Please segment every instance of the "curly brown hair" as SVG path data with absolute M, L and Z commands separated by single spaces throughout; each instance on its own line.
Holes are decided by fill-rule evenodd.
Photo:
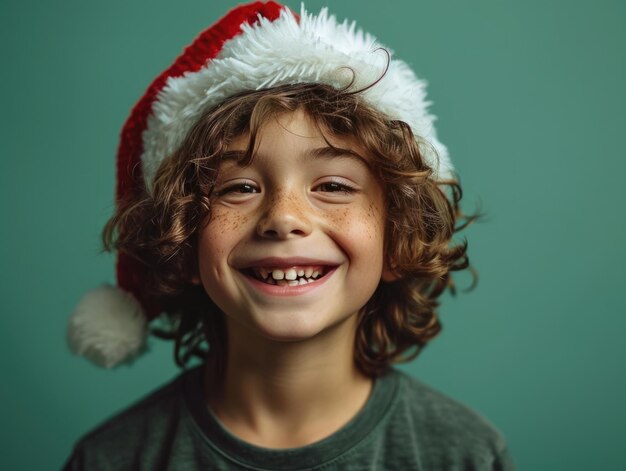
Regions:
M 357 367 L 368 376 L 378 376 L 391 364 L 413 359 L 442 328 L 437 315 L 438 297 L 447 289 L 455 293 L 451 272 L 469 268 L 466 241 L 456 244 L 452 240 L 454 233 L 463 229 L 479 216 L 462 214 L 459 204 L 462 194 L 458 180 L 435 180 L 433 169 L 424 161 L 423 154 L 429 144 L 414 134 L 405 122 L 391 119 L 368 105 L 359 92 L 349 92 L 318 84 L 300 84 L 248 92 L 231 97 L 202 116 L 191 130 L 180 148 L 163 162 L 156 175 L 152 189 L 121 203 L 102 231 L 105 250 L 118 250 L 127 253 L 146 267 L 145 289 L 148 298 L 164 309 L 166 326 L 152 330 L 159 337 L 175 340 L 175 360 L 182 367 L 194 356 L 211 361 L 219 371 L 225 366 L 226 340 L 224 315 L 200 286 L 191 283 L 197 272 L 197 236 L 211 216 L 210 199 L 222 156 L 235 136 L 249 135 L 249 143 L 243 165 L 252 161 L 258 131 L 266 120 L 281 113 L 303 110 L 325 135 L 355 138 L 371 159 L 372 169 L 385 188 L 386 210 L 385 249 L 386 261 L 398 277 L 394 282 L 380 282 L 372 297 L 359 312 L 354 354 Z

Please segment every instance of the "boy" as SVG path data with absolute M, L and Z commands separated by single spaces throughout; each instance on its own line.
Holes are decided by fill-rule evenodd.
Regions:
M 104 230 L 105 247 L 118 250 L 118 288 L 104 288 L 91 293 L 79 305 L 70 322 L 69 336 L 75 350 L 109 368 L 141 350 L 146 321 L 165 311 L 170 324 L 156 334 L 176 340 L 176 359 L 182 367 L 194 354 L 205 361 L 91 432 L 78 443 L 65 469 L 511 469 L 503 437 L 480 416 L 389 366 L 412 357 L 438 332 L 437 297 L 451 284 L 450 271 L 467 268 L 466 245 L 449 246 L 456 222 L 463 217 L 458 206 L 460 191 L 444 146 L 439 143 L 427 110 L 423 85 L 403 62 L 394 59 L 372 38 L 322 12 L 316 17 L 303 11 L 300 18 L 274 2 L 258 2 L 235 9 L 199 37 L 171 67 L 156 79 L 134 109 L 123 130 L 118 157 L 117 211 Z

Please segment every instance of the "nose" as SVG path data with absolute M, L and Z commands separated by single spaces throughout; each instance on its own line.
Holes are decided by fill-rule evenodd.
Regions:
M 264 238 L 279 239 L 286 239 L 306 236 L 310 234 L 312 225 L 308 211 L 308 204 L 303 197 L 298 195 L 294 192 L 279 191 L 270 197 L 265 205 L 264 210 L 257 224 L 257 231 L 258 235 Z

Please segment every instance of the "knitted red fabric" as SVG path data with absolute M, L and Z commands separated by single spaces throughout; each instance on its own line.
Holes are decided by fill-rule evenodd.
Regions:
M 141 156 L 143 152 L 143 144 L 142 135 L 147 126 L 148 118 L 152 111 L 153 104 L 169 77 L 180 77 L 186 72 L 196 72 L 218 55 L 224 43 L 241 32 L 241 27 L 243 23 L 255 24 L 259 15 L 273 21 L 279 17 L 282 5 L 272 1 L 265 3 L 259 1 L 237 7 L 229 12 L 218 22 L 201 33 L 168 68 L 157 77 L 148 88 L 143 96 L 133 108 L 122 129 L 117 156 L 117 179 L 116 200 L 119 207 L 131 199 L 141 191 L 144 185 L 141 167 Z M 133 294 L 143 307 L 149 320 L 160 313 L 160 306 L 149 303 L 144 293 L 144 280 L 147 267 L 123 253 L 119 253 L 116 270 L 119 287 Z

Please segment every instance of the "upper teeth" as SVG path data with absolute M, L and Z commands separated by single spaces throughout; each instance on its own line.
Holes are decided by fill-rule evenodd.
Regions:
M 313 273 L 317 273 L 316 271 L 314 272 L 313 269 L 301 270 L 302 274 L 298 273 L 294 268 L 290 268 L 283 271 L 283 270 L 279 269 L 275 269 L 271 271 L 271 275 L 274 280 L 280 280 L 284 279 L 289 280 L 296 280 L 300 276 L 312 277 Z
M 304 268 L 288 268 L 284 270 L 278 269 L 257 268 L 256 271 L 263 279 L 267 279 L 269 275 L 274 280 L 284 280 L 293 281 L 298 279 L 298 277 L 317 278 L 320 276 L 320 271 L 311 267 Z

